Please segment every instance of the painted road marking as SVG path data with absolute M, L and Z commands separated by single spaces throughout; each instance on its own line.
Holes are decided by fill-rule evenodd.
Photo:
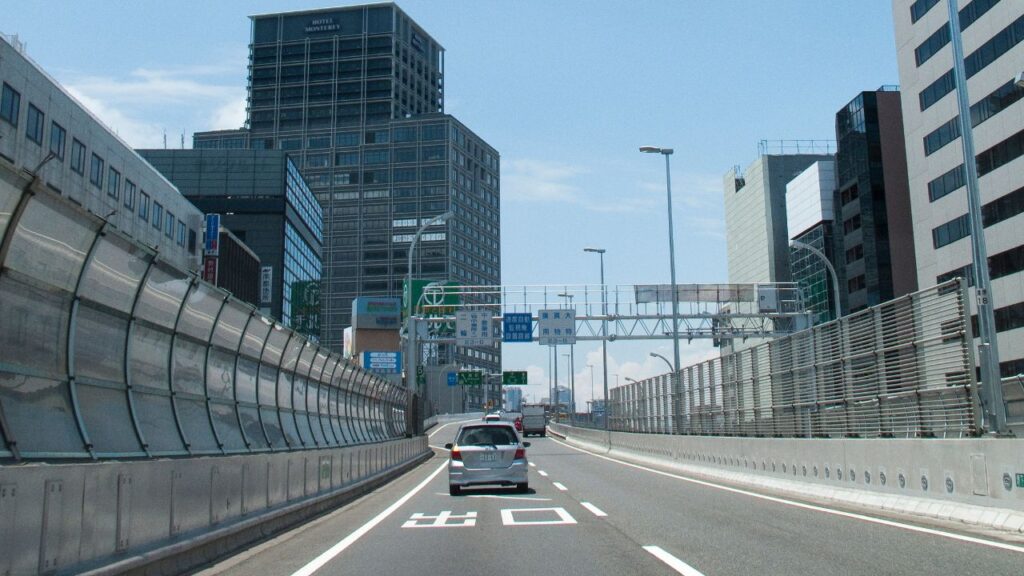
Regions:
M 607 513 L 604 512 L 592 504 L 588 502 L 581 502 L 582 506 L 591 512 L 596 516 L 601 517 L 606 517 Z
M 563 508 L 559 507 L 552 508 L 501 509 L 502 525 L 509 526 L 540 525 L 566 525 L 577 524 L 576 520 Z M 517 514 L 529 516 L 538 513 L 545 513 L 552 512 L 559 518 L 554 520 L 549 519 L 545 520 L 518 520 L 514 517 Z
M 500 499 L 513 500 L 536 501 L 551 501 L 550 498 L 520 496 L 487 495 L 488 494 L 472 494 L 468 495 L 465 495 L 466 498 L 487 498 Z M 443 496 L 448 494 L 439 494 Z
M 529 466 L 532 467 L 536 467 L 536 464 L 533 462 L 529 462 Z
M 429 516 L 422 513 L 414 513 L 402 526 L 402 528 L 456 527 L 472 527 L 476 525 L 477 512 L 473 511 L 469 511 L 464 515 L 455 515 L 450 511 L 445 510 L 440 512 L 437 516 Z
M 703 574 L 658 546 L 644 546 L 643 549 L 653 555 L 678 573 L 687 576 L 703 576 Z
M 375 517 L 369 521 L 297 571 L 291 576 L 310 576 L 362 537 L 404 504 L 422 489 L 442 471 L 447 467 L 447 462 L 441 464 L 438 468 L 419 484 Z
M 538 471 L 538 474 L 544 477 L 547 477 L 548 475 L 546 472 L 541 470 L 542 471 Z
M 558 482 L 553 482 L 554 486 L 561 491 L 566 491 L 567 489 L 564 485 Z
M 921 533 L 972 543 L 995 548 L 1024 553 L 1024 546 L 992 541 L 973 537 L 864 515 L 786 499 L 767 495 L 701 480 L 686 477 L 616 459 L 577 448 L 559 440 L 551 438 L 556 442 L 566 447 L 589 455 L 625 466 L 704 486 L 790 506 L 906 530 Z

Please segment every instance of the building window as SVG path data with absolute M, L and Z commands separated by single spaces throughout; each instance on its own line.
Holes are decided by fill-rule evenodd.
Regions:
M 387 164 L 389 161 L 390 155 L 388 150 L 366 150 L 364 153 L 364 159 L 363 161 L 364 165 L 372 165 Z
M 20 93 L 15 90 L 7 83 L 3 83 L 2 90 L 2 96 L 0 96 L 0 117 L 7 121 L 17 128 L 20 111 Z
M 90 181 L 93 185 L 102 190 L 103 182 L 104 160 L 93 152 L 91 159 Z
M 86 149 L 84 145 L 78 139 L 73 139 L 71 158 L 71 166 L 72 170 L 82 176 L 84 172 L 84 165 Z
M 945 123 L 923 138 L 925 155 L 928 156 L 940 149 L 950 142 L 960 137 L 959 116 L 958 116 Z
M 859 194 L 858 186 L 855 184 L 848 188 L 841 191 L 841 205 L 845 206 L 847 204 L 858 198 Z
M 65 129 L 56 122 L 51 122 L 50 145 L 50 150 L 58 160 L 63 161 L 65 157 L 65 149 L 66 133 Z
M 844 232 L 848 234 L 852 232 L 861 228 L 861 219 L 859 214 L 857 214 L 848 219 L 843 222 Z
M 120 191 L 120 173 L 112 167 L 110 166 L 107 183 L 107 195 L 118 200 Z
M 865 275 L 862 274 L 852 278 L 848 282 L 848 292 L 852 293 L 866 288 L 866 282 Z
M 977 169 L 979 178 L 997 169 L 1021 156 L 1024 152 L 1024 130 L 1023 130 L 977 155 Z M 1022 23 L 1022 29 L 1024 29 L 1024 23 Z
M 965 77 L 970 78 L 1014 47 L 1024 39 L 1024 16 L 1021 16 L 990 39 L 964 59 Z
M 31 141 L 42 146 L 43 140 L 45 114 L 30 102 L 28 109 L 26 128 L 26 137 Z
M 186 242 L 186 227 L 183 221 L 178 221 L 177 238 L 177 244 L 184 247 Z
M 169 238 L 173 239 L 175 224 L 176 219 L 172 212 L 168 210 L 166 213 L 166 217 L 164 229 L 165 235 Z
M 130 210 L 134 210 L 135 204 L 136 185 L 130 180 L 126 179 L 124 187 L 124 206 Z
M 965 214 L 933 229 L 933 247 L 937 249 L 957 241 L 970 235 L 970 226 L 968 216 Z
M 443 140 L 445 137 L 445 124 L 433 124 L 431 125 L 424 125 L 422 128 L 421 140 L 428 141 Z
M 359 145 L 359 132 L 340 132 L 335 135 L 335 146 L 340 147 L 355 146 Z
M 163 209 L 162 205 L 158 202 L 154 201 L 153 205 L 152 224 L 155 229 L 159 231 L 161 227 L 162 223 L 163 215 Z
M 346 167 L 353 166 L 358 166 L 359 162 L 359 151 L 352 151 L 350 152 L 337 152 L 335 156 L 335 165 Z
M 149 221 L 149 214 L 150 198 L 148 194 L 141 190 L 140 194 L 139 211 L 138 213 L 140 218 L 144 221 Z
M 862 259 L 864 255 L 863 248 L 863 244 L 859 244 L 845 251 L 845 260 L 847 264 L 857 261 Z
M 964 174 L 963 163 L 928 183 L 929 199 L 933 202 L 964 186 Z
M 946 95 L 955 89 L 955 80 L 952 69 L 941 76 L 919 93 L 919 104 L 922 112 Z

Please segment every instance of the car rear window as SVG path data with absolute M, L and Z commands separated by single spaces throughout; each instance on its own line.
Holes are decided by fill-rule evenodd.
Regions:
M 510 427 L 489 426 L 491 427 L 472 427 L 463 429 L 456 444 L 465 446 L 480 445 L 515 444 L 519 441 L 516 434 Z

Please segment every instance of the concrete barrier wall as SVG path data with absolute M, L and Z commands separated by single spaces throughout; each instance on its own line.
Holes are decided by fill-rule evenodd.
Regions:
M 704 467 L 892 495 L 896 494 L 1018 510 L 1024 509 L 1024 439 L 994 438 L 964 439 L 815 439 L 684 436 L 612 432 L 551 424 L 550 429 L 575 444 L 631 459 L 641 458 L 670 465 Z
M 375 444 L 333 449 L 254 455 L 50 465 L 40 464 L 0 466 L 0 576 L 46 573 L 74 573 L 134 557 L 171 545 L 200 541 L 205 534 L 279 513 L 354 490 L 431 453 L 424 436 Z

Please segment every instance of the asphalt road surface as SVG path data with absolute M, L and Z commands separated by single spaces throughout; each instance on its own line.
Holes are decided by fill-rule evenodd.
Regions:
M 312 575 L 582 575 L 683 574 L 688 576 L 806 574 L 865 576 L 884 575 L 1024 575 L 1024 547 L 760 495 L 627 464 L 572 448 L 550 438 L 530 438 L 530 494 L 503 488 L 468 489 L 455 498 L 448 493 L 445 451 L 388 485 L 340 509 L 206 569 L 201 574 L 308 576 Z M 431 445 L 438 447 L 453 440 L 458 423 L 432 430 Z

